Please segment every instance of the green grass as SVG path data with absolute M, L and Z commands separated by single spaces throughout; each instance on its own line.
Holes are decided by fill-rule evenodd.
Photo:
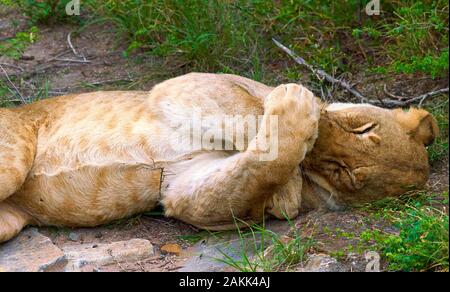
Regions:
M 215 259 L 241 272 L 254 272 L 263 271 L 267 272 L 278 271 L 287 271 L 291 270 L 300 264 L 306 261 L 308 252 L 314 247 L 315 241 L 310 237 L 303 237 L 294 227 L 288 219 L 288 223 L 292 226 L 289 236 L 282 236 L 266 228 L 264 222 L 260 225 L 254 225 L 250 226 L 245 230 L 238 229 L 239 243 L 239 248 L 231 254 L 222 251 L 222 257 Z
M 368 16 L 363 12 L 366 1 L 353 0 L 347 1 L 304 0 L 292 1 L 235 0 L 229 1 L 209 0 L 192 0 L 188 5 L 182 0 L 88 0 L 82 2 L 83 13 L 91 15 L 92 22 L 107 21 L 114 24 L 119 35 L 126 37 L 128 44 L 126 56 L 137 50 L 164 57 L 189 70 L 237 73 L 259 80 L 272 72 L 267 66 L 287 59 L 272 45 L 271 38 L 276 37 L 290 46 L 309 62 L 335 75 L 362 68 L 369 72 L 413 74 L 419 73 L 442 78 L 448 75 L 448 2 L 443 0 L 427 1 L 383 1 L 381 16 Z M 43 1 L 29 0 L 19 0 L 19 5 L 32 22 L 65 21 L 65 1 L 47 0 Z M 286 72 L 288 78 L 293 77 L 290 72 Z
M 448 192 L 440 194 L 429 194 L 422 192 L 407 194 L 398 198 L 385 199 L 365 206 L 372 211 L 376 210 L 378 216 L 382 216 L 386 221 L 392 224 L 399 230 L 398 234 L 394 234 L 378 230 L 366 230 L 360 234 L 361 243 L 375 243 L 375 247 L 385 258 L 388 262 L 388 269 L 396 271 L 448 271 L 449 263 L 449 233 L 448 210 Z
M 32 26 L 28 31 L 18 32 L 13 38 L 0 42 L 0 55 L 4 55 L 11 58 L 15 59 L 19 59 L 23 54 L 26 48 L 37 40 L 39 31 L 36 26 Z
M 440 133 L 432 145 L 427 147 L 428 152 L 430 161 L 432 164 L 441 160 L 443 157 L 448 156 L 449 152 L 449 128 L 448 97 L 438 103 L 436 102 L 426 105 L 425 108 L 426 109 L 433 114 L 437 121 L 439 127 Z
M 0 4 L 5 4 L 11 6 L 15 5 L 20 8 L 23 13 L 28 17 L 30 22 L 34 24 L 53 24 L 67 22 L 76 22 L 80 20 L 80 18 L 67 15 L 66 10 L 66 5 L 72 0 L 19 0 L 15 1 L 7 0 L 0 0 Z M 84 4 L 90 0 L 84 0 L 80 2 L 80 10 L 83 9 Z
M 0 107 L 13 107 L 22 104 L 22 101 L 18 93 L 12 87 L 9 83 L 3 80 L 0 80 Z M 49 87 L 50 85 L 48 80 L 44 80 L 40 85 L 38 85 L 36 89 L 30 96 L 26 97 L 24 96 L 26 102 L 31 103 L 40 100 L 49 98 Z M 21 92 L 22 96 L 25 93 Z

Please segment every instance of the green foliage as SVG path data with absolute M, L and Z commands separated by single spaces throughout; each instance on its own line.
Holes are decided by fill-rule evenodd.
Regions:
M 271 1 L 251 0 L 218 1 L 196 0 L 190 1 L 188 6 L 184 1 L 176 0 L 167 1 L 157 0 L 109 0 L 89 2 L 89 7 L 102 18 L 113 21 L 121 32 L 129 36 L 128 54 L 135 50 L 142 50 L 161 56 L 175 58 L 195 70 L 232 72 L 259 77 L 261 73 L 261 67 L 255 67 L 262 63 L 267 64 L 279 58 L 279 51 L 272 49 L 271 37 L 275 36 L 291 46 L 310 62 L 333 74 L 338 74 L 347 70 L 359 61 L 354 58 L 363 52 L 365 60 L 361 61 L 375 65 L 373 70 L 380 72 L 414 73 L 419 72 L 428 74 L 434 78 L 448 75 L 448 4 L 444 1 L 383 1 L 383 17 L 369 17 L 363 13 L 365 3 L 357 0 L 345 1 Z
M 22 32 L 17 33 L 14 38 L 6 40 L 0 43 L 0 55 L 4 55 L 10 57 L 14 59 L 19 59 L 22 55 L 28 46 L 36 41 L 38 36 L 38 28 L 34 26 L 29 29 L 29 30 Z
M 10 96 L 10 92 L 9 88 L 4 85 L 2 81 L 0 81 L 0 107 L 4 107 L 11 106 L 14 104 L 10 102 L 8 97 Z
M 437 1 L 410 1 L 401 2 L 397 5 L 392 7 L 390 21 L 367 28 L 366 26 L 363 30 L 373 30 L 377 31 L 377 36 L 382 36 L 381 40 L 384 46 L 382 50 L 388 58 L 388 64 L 383 66 L 385 70 L 378 67 L 375 71 L 381 73 L 387 72 L 404 73 L 423 73 L 429 75 L 433 78 L 438 77 L 445 77 L 448 73 L 448 2 L 439 0 Z
M 379 211 L 385 219 L 391 222 L 400 230 L 398 234 L 394 234 L 383 232 L 379 230 L 368 230 L 361 233 L 360 238 L 362 242 L 375 242 L 377 247 L 388 261 L 389 265 L 387 269 L 399 271 L 424 271 L 431 270 L 448 271 L 449 259 L 449 227 L 448 214 L 440 209 L 430 206 L 430 202 L 436 202 L 436 197 L 440 197 L 441 203 L 448 204 L 448 192 L 432 196 L 427 196 L 423 193 L 419 195 L 420 200 L 414 199 L 410 196 L 405 198 L 384 200 L 384 202 L 378 204 Z
M 431 75 L 432 78 L 439 77 L 444 77 L 449 68 L 449 52 L 447 47 L 441 54 L 436 56 L 428 54 L 422 57 L 416 56 L 412 56 L 410 62 L 403 62 L 398 60 L 393 62 L 391 66 L 398 73 L 409 73 L 409 74 L 417 72 L 425 73 Z
M 87 0 L 81 2 L 81 9 L 97 16 L 91 22 L 109 21 L 115 24 L 117 30 L 128 37 L 128 46 L 125 56 L 137 50 L 160 56 L 167 57 L 192 70 L 236 73 L 258 79 L 262 78 L 264 68 L 260 64 L 269 64 L 285 57 L 273 45 L 270 38 L 275 37 L 289 45 L 309 62 L 335 75 L 348 71 L 362 63 L 370 65 L 368 70 L 383 73 L 422 73 L 434 77 L 445 77 L 448 73 L 448 2 L 443 0 L 427 1 L 383 1 L 381 16 L 369 16 L 364 13 L 364 6 L 368 1 L 353 0 L 345 1 L 306 0 L 292 1 L 235 0 L 229 1 L 211 0 L 194 0 L 187 2 L 180 0 Z M 65 6 L 69 0 L 21 0 L 17 3 L 33 22 L 57 22 L 80 19 L 76 17 L 66 17 Z
M 267 272 L 280 271 L 286 271 L 305 261 L 307 253 L 314 247 L 315 241 L 310 237 L 305 237 L 301 236 L 298 230 L 293 226 L 292 222 L 287 219 L 292 228 L 292 232 L 287 236 L 282 236 L 266 228 L 264 224 L 248 226 L 248 230 L 245 233 L 240 230 L 238 232 L 240 243 L 240 253 L 237 258 L 229 253 L 222 252 L 223 257 L 215 259 L 241 272 L 252 272 L 263 271 Z
M 9 6 L 14 6 L 12 5 L 16 2 L 13 0 L 0 0 L 0 5 Z
M 46 23 L 75 22 L 80 18 L 67 15 L 66 10 L 66 5 L 72 0 L 17 0 L 16 3 L 24 13 L 24 14 L 28 16 L 33 24 L 42 23 Z M 81 7 L 85 4 L 86 0 L 81 2 Z
M 430 162 L 433 163 L 438 161 L 444 157 L 449 154 L 449 122 L 448 103 L 449 101 L 448 98 L 439 104 L 433 104 L 424 106 L 430 112 L 431 112 L 436 119 L 439 127 L 440 133 L 433 144 L 427 147 Z
M 219 71 L 226 68 L 225 64 L 242 63 L 251 64 L 251 60 L 239 60 L 239 56 L 247 53 L 246 49 L 250 46 L 257 48 L 255 43 L 256 39 L 254 28 L 254 23 L 246 21 L 246 15 L 236 6 L 241 3 L 216 0 L 212 1 L 202 0 L 192 0 L 187 6 L 185 1 L 174 0 L 170 1 L 133 1 L 105 1 L 101 3 L 96 3 L 91 7 L 106 20 L 113 21 L 119 30 L 128 35 L 129 39 L 129 44 L 126 54 L 138 49 L 145 50 L 160 56 L 170 56 L 175 57 L 195 68 L 200 68 L 206 71 Z

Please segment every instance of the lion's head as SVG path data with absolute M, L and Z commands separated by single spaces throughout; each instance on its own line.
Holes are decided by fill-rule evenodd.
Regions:
M 399 109 L 390 110 L 369 105 L 343 104 L 331 104 L 323 110 L 319 125 L 319 136 L 313 149 L 307 156 L 302 166 L 307 176 L 313 181 L 329 192 L 333 196 L 334 202 L 341 205 L 369 201 L 388 196 L 395 196 L 403 193 L 412 188 L 422 187 L 427 181 L 429 168 L 427 152 L 425 146 L 430 145 L 438 134 L 438 127 L 436 121 L 427 111 L 413 108 L 406 111 Z

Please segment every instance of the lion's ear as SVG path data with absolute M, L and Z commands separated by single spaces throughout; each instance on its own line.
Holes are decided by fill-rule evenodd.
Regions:
M 439 134 L 439 129 L 437 123 L 435 119 L 430 113 L 426 111 L 421 109 L 412 108 L 407 111 L 401 109 L 397 109 L 394 111 L 397 122 L 404 128 L 405 128 L 410 136 L 415 140 L 420 143 L 422 143 L 426 146 L 431 145 Z

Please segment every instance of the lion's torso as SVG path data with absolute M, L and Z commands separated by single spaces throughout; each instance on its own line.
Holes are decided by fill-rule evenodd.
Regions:
M 186 147 L 175 149 L 170 144 L 170 135 L 174 132 L 171 122 L 182 122 L 191 118 L 192 108 L 199 107 L 207 114 L 263 114 L 263 97 L 271 88 L 244 78 L 238 78 L 239 87 L 227 79 L 213 80 L 218 77 L 211 74 L 210 79 L 194 74 L 190 74 L 180 79 L 173 79 L 157 86 L 150 92 L 99 92 L 59 97 L 30 105 L 24 111 L 26 115 L 36 115 L 41 119 L 38 134 L 37 148 L 34 163 L 23 186 L 10 200 L 25 209 L 42 224 L 77 226 L 94 226 L 154 208 L 161 199 L 164 186 L 170 183 L 170 179 L 176 175 L 176 164 L 190 159 L 199 152 Z M 41 112 L 46 118 L 42 118 L 36 112 Z
M 9 111 L 4 117 L 18 115 L 27 131 L 19 135 L 25 150 L 10 148 L 2 159 L 10 159 L 5 155 L 19 151 L 31 154 L 30 145 L 36 144 L 34 161 L 25 181 L 19 190 L 7 199 L 32 216 L 38 224 L 76 226 L 94 226 L 151 209 L 164 200 L 165 191 L 174 182 L 193 190 L 200 186 L 182 182 L 190 177 L 199 182 L 209 177 L 203 175 L 212 169 L 202 169 L 203 165 L 218 167 L 219 162 L 233 151 L 214 152 L 191 147 L 194 142 L 188 138 L 174 141 L 173 137 L 191 138 L 194 134 L 178 126 L 191 123 L 195 109 L 201 110 L 203 116 L 219 117 L 230 116 L 263 115 L 266 97 L 274 88 L 239 76 L 192 73 L 160 83 L 149 92 L 98 92 L 58 97 L 38 102 Z M 301 169 L 279 193 L 274 189 L 273 202 L 281 206 L 284 199 L 295 217 L 301 205 L 315 207 L 324 204 L 335 206 L 335 201 L 347 203 L 367 201 L 404 192 L 406 187 L 424 185 L 429 174 L 426 147 L 438 133 L 436 122 L 426 111 L 413 109 L 407 112 L 383 109 L 367 105 L 327 106 L 323 103 L 318 129 L 319 135 L 312 150 L 301 163 Z M 254 134 L 241 130 L 248 142 L 254 138 Z M 26 155 L 21 160 L 25 165 L 31 158 Z M 212 129 L 219 130 L 224 126 L 219 122 Z M 37 137 L 21 137 L 33 133 Z M 207 126 L 199 131 L 208 131 Z M 17 124 L 11 121 L 11 127 Z M 306 177 L 305 183 L 300 183 Z

